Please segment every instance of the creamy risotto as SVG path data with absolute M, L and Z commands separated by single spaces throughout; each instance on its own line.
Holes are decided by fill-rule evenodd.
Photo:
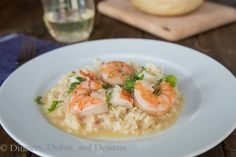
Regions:
M 35 98 L 46 118 L 55 126 L 65 131 L 78 136 L 87 138 L 96 137 L 121 137 L 145 135 L 160 131 L 172 125 L 177 119 L 180 113 L 182 106 L 182 98 L 177 86 L 177 78 L 173 75 L 166 75 L 161 68 L 159 68 L 152 64 L 147 64 L 143 66 L 129 62 L 115 61 L 103 62 L 98 59 L 94 65 L 75 70 L 61 77 L 55 86 L 42 96 L 39 96 Z

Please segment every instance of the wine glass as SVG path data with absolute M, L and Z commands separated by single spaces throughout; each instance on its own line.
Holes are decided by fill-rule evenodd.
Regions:
M 71 43 L 80 41 L 85 40 L 89 37 L 92 31 L 93 27 L 94 20 L 95 14 L 94 1 L 92 0 L 41 0 L 43 5 L 44 10 L 44 14 L 43 18 L 47 28 L 52 37 L 59 42 L 66 43 Z

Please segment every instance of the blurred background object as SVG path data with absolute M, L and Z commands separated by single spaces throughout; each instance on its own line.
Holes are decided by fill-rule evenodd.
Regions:
M 173 16 L 182 15 L 190 12 L 198 8 L 203 2 L 203 0 L 131 0 L 132 4 L 138 9 L 144 12 L 157 15 L 168 16 Z
M 220 4 L 208 1 L 204 2 L 201 6 L 199 5 L 204 1 L 200 0 L 144 0 L 129 0 L 131 1 L 123 0 L 107 0 L 99 3 L 98 6 L 98 11 L 105 15 L 123 22 L 147 32 L 160 37 L 167 40 L 172 41 L 177 41 L 205 31 L 236 21 L 236 12 L 235 8 Z M 188 13 L 189 14 L 179 15 L 184 13 Z M 168 15 L 176 15 L 174 16 L 167 16 Z M 165 16 L 159 16 L 164 14 Z M 197 10 L 196 7 L 199 7 Z
M 87 39 L 90 35 L 92 31 L 95 13 L 94 4 L 93 0 L 42 0 L 42 2 L 44 9 L 44 14 L 43 18 L 48 30 L 55 40 L 65 43 L 71 43 L 76 42 Z

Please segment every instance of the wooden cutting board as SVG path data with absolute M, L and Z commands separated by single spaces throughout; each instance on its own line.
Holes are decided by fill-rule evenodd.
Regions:
M 176 41 L 199 33 L 230 23 L 236 21 L 236 9 L 231 7 L 211 2 L 206 2 L 198 9 L 194 12 L 183 16 L 169 17 L 165 17 L 152 15 L 144 13 L 138 10 L 133 7 L 129 0 L 108 0 L 98 3 L 98 11 L 103 14 L 126 23 L 135 27 L 139 28 L 152 34 L 163 38 L 172 41 Z

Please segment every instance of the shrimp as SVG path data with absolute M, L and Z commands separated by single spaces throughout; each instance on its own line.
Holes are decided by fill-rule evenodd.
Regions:
M 102 64 L 100 68 L 102 80 L 110 84 L 115 85 L 123 85 L 127 77 L 127 76 L 131 75 L 134 71 L 132 67 L 126 63 L 121 61 L 112 61 L 110 62 L 109 62 Z
M 120 86 L 117 85 L 113 88 L 112 93 L 110 103 L 115 106 L 123 106 L 127 108 L 132 108 L 133 106 L 133 100 L 132 95 L 120 87 Z
M 149 114 L 158 116 L 168 112 L 174 104 L 175 98 L 176 100 L 176 95 L 177 95 L 175 90 L 169 83 L 165 82 L 160 83 L 159 87 L 159 91 L 160 95 L 157 95 L 153 93 L 154 91 L 152 84 L 144 80 L 139 80 L 135 82 L 134 91 L 134 93 L 135 105 L 139 108 L 145 112 L 149 113 Z
M 75 92 L 78 91 L 76 92 L 80 92 L 81 89 L 84 89 L 82 90 L 86 89 L 91 91 L 95 91 L 102 88 L 103 82 L 100 80 L 87 80 L 85 81 L 80 83 L 80 85 L 76 88 Z
M 84 115 L 101 114 L 107 112 L 108 110 L 108 106 L 106 102 L 106 92 L 103 88 L 102 90 L 102 83 L 104 83 L 100 80 L 88 80 L 90 79 L 87 80 L 82 82 L 78 85 L 74 91 L 71 96 L 70 101 L 67 108 L 67 112 L 69 112 L 74 113 L 74 114 L 83 116 Z
M 83 78 L 90 79 L 94 80 L 96 76 L 94 75 L 96 74 L 91 71 L 87 69 L 82 69 L 81 71 L 80 69 L 80 74 Z

